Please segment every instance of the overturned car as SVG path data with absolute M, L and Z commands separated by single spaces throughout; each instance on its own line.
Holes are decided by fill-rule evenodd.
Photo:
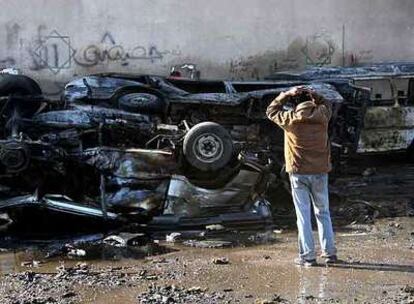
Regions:
M 356 67 L 327 67 L 313 68 L 299 72 L 280 72 L 269 76 L 268 79 L 275 81 L 285 80 L 294 81 L 314 81 L 332 84 L 344 97 L 351 86 L 366 87 L 369 91 L 369 97 L 364 105 L 359 138 L 356 153 L 361 154 L 384 154 L 405 152 L 412 160 L 414 152 L 414 64 L 410 62 L 394 62 L 363 65 Z
M 73 216 L 91 221 L 119 224 L 126 223 L 148 223 L 152 225 L 190 227 L 219 223 L 228 224 L 266 224 L 271 222 L 271 211 L 266 190 L 268 186 L 283 184 L 283 178 L 276 174 L 283 168 L 283 133 L 266 119 L 265 112 L 268 105 L 279 93 L 296 85 L 306 85 L 332 103 L 334 111 L 330 132 L 338 165 L 357 148 L 362 114 L 368 94 L 364 88 L 349 86 L 345 99 L 332 84 L 308 81 L 246 82 L 180 80 L 148 75 L 101 74 L 83 77 L 68 83 L 60 100 L 47 100 L 34 80 L 21 75 L 1 75 L 0 86 L 1 123 L 3 134 L 0 144 L 0 211 L 7 212 L 14 221 L 31 225 L 35 217 L 37 225 L 41 216 L 47 225 L 54 219 L 65 224 L 68 217 Z

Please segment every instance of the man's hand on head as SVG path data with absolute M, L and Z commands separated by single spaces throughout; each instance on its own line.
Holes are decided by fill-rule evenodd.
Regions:
M 318 96 L 315 90 L 311 88 L 303 86 L 296 86 L 287 91 L 283 92 L 284 96 L 294 97 L 304 94 L 308 95 L 310 100 L 314 101 L 316 104 L 319 100 L 319 98 L 317 98 Z
M 307 95 L 308 100 L 314 101 L 316 104 L 318 100 L 319 101 L 318 95 L 314 89 L 304 86 L 295 86 L 286 91 L 281 92 L 277 98 L 275 99 L 278 103 L 283 104 L 291 100 L 291 97 L 298 97 L 302 95 L 303 94 Z
M 290 100 L 290 98 L 285 98 L 288 97 L 294 97 L 298 96 L 307 89 L 303 86 L 295 86 L 297 87 L 293 87 L 287 91 L 281 92 L 277 99 L 280 103 L 284 103 Z
M 286 96 L 294 97 L 297 96 L 302 93 L 305 89 L 303 86 L 296 86 L 298 87 L 294 87 L 287 91 L 283 92 Z

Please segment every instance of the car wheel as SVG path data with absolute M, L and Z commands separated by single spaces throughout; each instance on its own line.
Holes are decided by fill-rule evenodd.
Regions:
M 194 126 L 184 137 L 183 148 L 183 152 L 186 159 L 190 165 L 202 171 L 216 171 L 222 169 L 231 161 L 233 154 L 233 141 L 228 131 L 219 124 L 211 122 L 204 122 Z
M 414 163 L 414 140 L 408 148 L 406 152 L 408 161 Z
M 10 94 L 29 95 L 41 95 L 42 92 L 38 84 L 32 79 L 26 76 L 20 75 L 11 75 L 5 74 L 0 76 L 0 96 L 6 96 Z
M 8 172 L 13 173 L 18 173 L 24 171 L 29 165 L 30 159 L 30 155 L 29 157 L 30 152 L 28 148 L 25 144 L 12 140 L 4 143 L 0 146 L 0 163 L 6 168 Z
M 10 75 L 6 74 L 4 75 L 0 75 L 0 96 L 6 96 L 13 95 L 17 96 L 34 95 L 41 95 L 42 92 L 38 84 L 32 79 L 26 76 L 22 75 Z M 41 106 L 40 102 L 29 103 L 19 100 L 21 101 L 16 101 L 12 104 L 9 104 L 3 109 L 7 116 L 13 115 L 12 114 L 18 107 L 19 114 L 23 117 L 29 117 L 35 113 Z
M 159 97 L 155 95 L 147 93 L 130 93 L 123 95 L 118 98 L 118 104 L 119 108 L 126 111 L 138 113 L 153 114 L 160 114 L 164 112 L 165 108 L 165 104 L 163 100 Z

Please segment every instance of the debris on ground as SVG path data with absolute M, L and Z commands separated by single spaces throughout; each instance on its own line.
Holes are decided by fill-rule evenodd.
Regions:
M 406 285 L 403 289 L 402 287 L 402 291 L 411 295 L 412 296 L 414 296 L 414 287 L 412 286 Z
M 150 241 L 149 236 L 143 233 L 138 233 L 120 232 L 122 233 L 110 235 L 106 237 L 102 240 L 102 243 L 108 245 L 115 247 L 122 248 L 124 248 L 128 246 L 142 246 L 146 244 Z
M 371 176 L 375 174 L 376 174 L 377 171 L 375 167 L 373 168 L 369 168 L 365 169 L 362 173 L 362 176 L 367 177 Z
M 103 240 L 103 243 L 116 247 L 126 247 L 127 245 L 127 241 L 121 237 L 116 235 L 112 235 L 107 237 Z
M 198 304 L 196 303 L 205 304 L 224 303 L 225 295 L 217 292 L 209 293 L 205 290 L 199 287 L 192 287 L 188 289 L 174 286 L 176 285 L 160 286 L 153 285 L 149 287 L 148 291 L 140 294 L 138 296 L 139 303 L 157 304 L 164 303 L 178 303 L 186 304 L 191 303 Z
M 226 265 L 230 263 L 229 259 L 226 257 L 220 257 L 218 258 L 214 258 L 212 259 L 212 263 L 218 265 Z
M 268 230 L 267 231 L 263 231 L 251 234 L 248 238 L 248 242 L 249 241 L 255 244 L 263 244 L 270 243 L 277 240 L 276 239 L 276 238 L 272 231 Z
M 218 231 L 223 230 L 226 228 L 223 225 L 219 224 L 211 224 L 213 225 L 208 225 L 206 226 L 206 230 L 211 231 Z
M 166 241 L 169 242 L 173 243 L 181 239 L 182 234 L 178 232 L 173 232 L 173 233 L 166 235 Z
M 285 303 L 289 303 L 289 301 L 283 298 L 279 295 L 275 294 L 271 299 L 256 299 L 254 303 L 257 304 L 268 304 Z
M 153 275 L 147 272 L 136 269 L 131 270 L 127 269 L 113 267 L 109 267 L 101 269 L 94 268 L 86 263 L 79 263 L 72 267 L 67 267 L 63 264 L 57 267 L 56 272 L 48 273 L 38 273 L 31 271 L 17 273 L 5 274 L 4 279 L 0 285 L 0 291 L 2 303 L 58 303 L 63 304 L 78 303 L 81 299 L 77 288 L 87 286 L 109 290 L 122 286 L 126 286 L 130 287 L 136 285 L 139 281 L 153 279 Z
M 397 222 L 393 222 L 389 223 L 389 226 L 392 227 L 399 229 L 402 229 L 401 224 Z
M 219 240 L 186 240 L 188 241 L 184 241 L 183 244 L 189 246 L 199 248 L 225 248 L 230 247 L 234 245 L 233 242 L 229 241 Z
M 30 261 L 23 261 L 21 264 L 22 267 L 34 268 L 38 268 L 43 262 L 34 260 Z
M 142 247 L 118 247 L 103 243 L 95 238 L 88 244 L 72 241 L 73 248 L 86 250 L 88 262 L 77 262 L 72 258 L 56 267 L 60 260 L 68 259 L 66 253 L 44 261 L 44 251 L 32 251 L 26 247 L 20 251 L 1 253 L 0 304 L 43 303 L 118 303 L 122 297 L 122 303 L 175 303 L 256 303 L 350 303 L 354 302 L 371 304 L 410 303 L 414 301 L 414 288 L 411 283 L 414 270 L 410 258 L 412 251 L 409 247 L 413 240 L 414 224 L 411 218 L 379 219 L 373 223 L 348 225 L 337 229 L 338 249 L 345 262 L 328 268 L 318 267 L 309 271 L 298 271 L 292 263 L 293 256 L 296 252 L 296 233 L 288 230 L 278 237 L 278 243 L 256 246 L 240 246 L 232 250 L 209 250 L 172 245 L 164 246 L 150 242 Z M 125 255 L 131 250 L 142 251 L 141 255 Z M 244 235 L 240 233 L 231 236 L 240 236 L 244 240 L 253 233 L 249 232 Z M 180 282 L 180 286 L 171 291 L 173 282 Z M 114 256 L 128 256 L 118 261 L 114 260 Z M 339 284 L 345 284 L 342 290 L 335 288 Z M 323 285 L 328 276 L 330 284 Z M 39 267 L 35 267 L 36 261 L 41 261 Z M 151 245 L 162 248 L 151 249 Z M 168 255 L 158 255 L 169 251 Z M 125 293 L 129 298 L 124 301 Z M 354 291 L 350 297 L 349 290 Z M 234 244 L 240 244 L 234 239 Z
M 73 249 L 69 249 L 68 254 L 67 252 L 68 256 L 73 257 L 85 257 L 86 255 L 86 251 L 82 249 L 72 248 Z

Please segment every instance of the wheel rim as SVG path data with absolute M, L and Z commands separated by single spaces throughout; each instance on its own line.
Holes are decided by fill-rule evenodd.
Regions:
M 222 157 L 223 153 L 223 142 L 221 138 L 211 133 L 203 134 L 197 137 L 198 138 L 194 141 L 193 148 L 193 152 L 199 160 L 203 162 L 210 163 L 214 162 L 218 160 Z
M 9 172 L 13 172 L 15 173 L 20 172 L 24 170 L 28 167 L 29 163 L 29 155 L 28 148 L 23 144 L 18 143 L 14 142 L 9 142 L 0 148 L 0 162 L 6 167 Z

